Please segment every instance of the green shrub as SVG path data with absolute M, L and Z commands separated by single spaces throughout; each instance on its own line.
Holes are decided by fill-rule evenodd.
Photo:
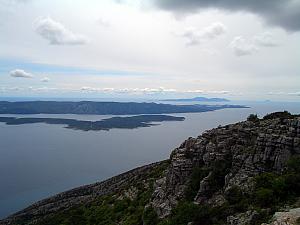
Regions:
M 144 212 L 143 219 L 144 225 L 157 225 L 159 221 L 158 216 L 155 210 L 151 207 L 147 207 Z
M 263 173 L 255 177 L 255 187 L 258 188 L 271 188 L 273 184 L 273 182 L 277 177 L 278 176 L 272 173 Z
M 215 218 L 212 212 L 212 209 L 208 208 L 210 207 L 203 206 L 202 207 L 198 207 L 197 213 L 193 219 L 194 224 L 208 225 L 212 224 L 212 219 Z
M 195 167 L 192 172 L 191 179 L 188 186 L 185 191 L 185 196 L 186 200 L 191 201 L 194 199 L 199 189 L 200 185 L 200 181 L 208 175 L 208 169 L 204 167 Z
M 293 115 L 287 111 L 282 111 L 284 112 L 276 112 L 268 114 L 263 117 L 264 120 L 269 119 L 277 119 L 275 118 L 286 119 L 293 118 Z
M 256 122 L 260 121 L 259 120 L 258 116 L 256 115 L 258 114 L 251 114 L 247 117 L 247 121 Z
M 232 205 L 232 204 L 236 204 L 242 201 L 244 197 L 242 192 L 240 188 L 236 185 L 233 186 L 229 189 L 226 191 L 225 196 L 226 200 Z
M 285 177 L 286 187 L 288 191 L 287 191 L 288 193 L 286 194 L 298 196 L 300 195 L 300 174 L 288 174 L 283 177 Z
M 211 194 L 216 191 L 223 187 L 225 183 L 225 175 L 229 173 L 231 166 L 231 159 L 223 159 L 221 160 L 216 160 L 213 164 L 211 168 L 211 174 L 209 177 L 208 181 L 211 188 L 211 193 L 207 193 L 210 194 Z
M 266 207 L 271 206 L 274 202 L 274 194 L 273 190 L 265 188 L 261 188 L 257 190 L 256 190 L 255 194 L 255 198 L 256 202 L 259 206 Z
M 185 225 L 189 222 L 192 222 L 195 218 L 199 212 L 198 210 L 198 206 L 193 203 L 189 202 L 179 202 L 177 206 L 172 210 L 171 217 L 170 221 L 172 225 Z
M 291 173 L 300 173 L 300 156 L 294 156 L 289 159 L 291 160 L 288 160 L 287 164 L 288 168 L 288 172 Z
M 287 193 L 288 189 L 287 185 L 286 180 L 283 176 L 281 176 L 277 177 L 277 178 L 273 180 L 271 189 L 273 190 L 274 194 L 275 195 L 277 199 L 281 200 L 285 198 Z
M 165 219 L 161 221 L 157 224 L 160 225 L 172 225 L 170 220 L 169 219 Z

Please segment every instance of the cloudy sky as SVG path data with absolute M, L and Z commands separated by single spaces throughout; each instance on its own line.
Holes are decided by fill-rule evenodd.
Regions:
M 0 97 L 16 96 L 23 97 L 37 96 L 44 97 L 117 97 L 154 98 L 203 96 L 226 97 L 231 99 L 274 100 L 300 101 L 300 0 L 266 0 L 262 1 L 218 0 L 106 0 L 0 0 Z

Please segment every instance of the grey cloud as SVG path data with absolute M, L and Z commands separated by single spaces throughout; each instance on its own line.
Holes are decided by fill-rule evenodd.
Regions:
M 229 44 L 229 47 L 232 48 L 236 56 L 243 56 L 250 55 L 259 51 L 259 47 L 275 47 L 279 46 L 279 43 L 274 39 L 272 34 L 269 32 L 264 32 L 264 33 L 254 36 L 252 39 L 248 40 L 241 36 L 238 36 L 234 37 L 233 41 Z
M 263 18 L 269 24 L 282 27 L 286 30 L 291 31 L 300 31 L 300 0 L 152 0 L 159 8 L 180 13 L 194 13 L 201 9 L 210 8 L 214 9 L 214 8 L 226 10 L 231 11 L 247 11 L 258 15 Z
M 44 77 L 40 80 L 43 82 L 49 82 L 51 80 L 47 77 Z
M 56 21 L 55 21 L 49 17 L 45 17 L 47 18 L 42 18 L 38 19 L 35 23 L 35 30 L 37 34 L 38 34 L 45 39 L 48 40 L 51 45 L 79 45 L 86 44 L 88 40 L 85 36 L 78 34 L 76 34 L 71 31 L 67 29 L 60 23 Z
M 186 44 L 189 45 L 197 45 L 201 43 L 202 41 L 207 40 L 211 40 L 216 38 L 221 35 L 225 33 L 227 29 L 226 29 L 225 25 L 219 22 L 216 22 L 206 27 L 201 29 L 197 29 L 193 27 L 187 28 L 186 28 L 184 32 L 180 33 L 175 33 L 176 36 L 182 37 L 186 39 Z
M 232 48 L 236 56 L 243 56 L 250 55 L 258 51 L 258 48 L 252 43 L 248 41 L 241 36 L 236 36 L 230 44 L 229 46 Z
M 273 33 L 267 32 L 264 33 L 256 36 L 254 38 L 255 43 L 258 45 L 266 47 L 275 47 L 279 45 L 279 44 L 274 38 L 272 34 Z
M 20 78 L 32 78 L 33 76 L 33 75 L 29 73 L 24 71 L 25 70 L 20 69 L 17 69 L 10 71 L 10 75 L 11 77 Z

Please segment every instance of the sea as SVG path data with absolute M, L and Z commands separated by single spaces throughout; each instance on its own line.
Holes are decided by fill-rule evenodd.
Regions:
M 169 114 L 176 116 L 184 116 L 186 121 L 170 121 L 159 123 L 155 126 L 133 129 L 113 129 L 109 131 L 84 131 L 67 129 L 62 125 L 38 124 L 14 125 L 6 125 L 0 122 L 0 219 L 20 210 L 39 200 L 69 189 L 79 186 L 103 180 L 136 167 L 169 158 L 170 152 L 189 137 L 196 137 L 206 130 L 222 125 L 234 123 L 245 120 L 249 114 L 254 113 L 261 117 L 268 113 L 286 110 L 292 113 L 300 114 L 300 102 L 230 102 L 230 104 L 244 104 L 250 108 L 228 109 L 199 113 Z M 50 115 L 46 114 L 32 115 L 15 115 L 9 114 L 0 116 L 69 118 L 93 121 L 113 117 L 109 115 Z M 183 104 L 193 104 L 185 102 Z

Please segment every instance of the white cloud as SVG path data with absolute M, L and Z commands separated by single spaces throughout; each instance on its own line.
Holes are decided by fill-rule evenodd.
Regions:
M 100 17 L 99 19 L 98 17 L 97 24 L 104 27 L 110 27 L 111 25 L 109 21 L 107 19 L 103 18 Z
M 94 87 L 84 86 L 80 88 L 80 92 L 81 91 L 89 93 L 91 92 L 104 93 L 108 93 L 127 94 L 142 95 L 163 94 L 169 93 L 182 94 L 230 94 L 230 92 L 225 90 L 176 90 L 178 89 L 160 87 L 156 88 L 105 88 L 100 88 Z
M 288 93 L 288 95 L 300 96 L 300 91 L 296 92 Z
M 82 91 L 89 92 L 100 91 L 100 89 L 86 86 L 84 86 L 79 89 Z
M 47 77 L 44 77 L 40 80 L 43 82 L 49 82 L 51 80 Z
M 186 28 L 184 32 L 175 34 L 177 36 L 181 37 L 186 38 L 186 44 L 189 45 L 197 45 L 206 40 L 212 40 L 225 33 L 226 33 L 227 27 L 226 29 L 225 25 L 219 22 L 216 22 L 206 27 L 201 29 L 197 29 L 193 27 Z
M 24 71 L 25 70 L 20 69 L 17 69 L 10 71 L 10 75 L 11 77 L 22 78 L 32 78 L 33 76 L 33 75 L 29 73 Z
M 143 94 L 150 94 L 157 93 L 172 92 L 176 92 L 176 90 L 174 89 L 168 89 L 163 87 L 155 88 L 123 88 L 119 89 L 111 88 L 101 88 L 85 86 L 80 88 L 81 91 L 90 92 L 107 92 L 120 93 L 124 93 Z
M 252 42 L 248 41 L 241 36 L 236 36 L 230 44 L 229 46 L 233 49 L 235 55 L 238 56 L 243 56 L 250 55 L 258 51 L 258 48 Z
M 300 96 L 300 91 L 292 92 L 276 91 L 278 92 L 270 92 L 267 94 L 272 95 L 285 95 L 296 96 Z
M 79 45 L 86 44 L 88 40 L 85 36 L 78 34 L 76 34 L 66 28 L 60 23 L 59 22 L 55 21 L 49 17 L 45 17 L 47 18 L 42 18 L 38 19 L 35 23 L 35 31 L 42 37 L 47 40 L 48 40 L 51 45 Z
M 212 91 L 208 91 L 205 93 L 210 94 L 230 94 L 230 91 L 222 90 L 218 91 L 220 90 L 214 90 Z
M 268 47 L 275 47 L 279 45 L 279 44 L 274 38 L 272 34 L 273 33 L 267 32 L 265 32 L 261 34 L 254 37 L 254 40 L 256 44 L 261 46 Z
M 30 88 L 31 91 L 38 92 L 47 92 L 52 91 L 56 91 L 59 89 L 52 87 L 33 87 L 35 88 Z

